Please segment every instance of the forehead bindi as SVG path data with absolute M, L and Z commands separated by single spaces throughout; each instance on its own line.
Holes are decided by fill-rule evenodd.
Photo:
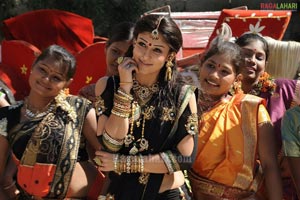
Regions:
M 151 33 L 141 33 L 140 35 L 139 33 L 138 40 L 144 41 L 143 42 L 148 46 L 153 46 L 163 48 L 169 47 L 168 46 L 161 35 L 159 35 L 159 39 L 158 40 L 154 40 L 151 35 Z
M 243 49 L 246 49 L 250 51 L 251 49 L 252 53 L 256 54 L 257 53 L 265 54 L 264 45 L 261 41 L 254 41 L 252 42 L 248 45 L 244 46 Z

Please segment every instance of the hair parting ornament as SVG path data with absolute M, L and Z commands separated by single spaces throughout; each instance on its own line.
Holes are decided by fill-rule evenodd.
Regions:
M 160 16 L 162 17 L 159 17 L 157 25 L 155 29 L 151 32 L 152 38 L 152 39 L 157 40 L 159 39 L 158 35 L 159 35 L 158 29 L 160 25 L 161 21 L 164 17 L 165 16 Z

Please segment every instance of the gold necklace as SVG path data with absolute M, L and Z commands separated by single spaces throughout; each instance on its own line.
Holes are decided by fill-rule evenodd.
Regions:
M 152 98 L 153 94 L 157 93 L 159 90 L 159 84 L 157 83 L 152 84 L 154 85 L 148 86 L 150 87 L 140 85 L 138 81 L 134 79 L 133 82 L 133 86 L 132 88 L 135 96 L 138 100 L 138 101 L 142 106 L 144 105 Z
M 133 132 L 135 124 L 134 122 L 136 121 L 136 126 L 139 127 L 140 125 L 140 115 L 141 109 L 139 105 L 135 100 L 132 104 L 132 112 L 130 122 L 130 133 L 125 136 L 124 143 L 127 148 L 130 144 L 134 142 L 133 147 L 130 149 L 129 154 L 134 155 L 145 150 L 148 150 L 149 144 L 148 140 L 144 137 L 145 128 L 146 120 L 148 120 L 152 118 L 155 109 L 153 106 L 147 107 L 145 107 L 143 112 L 142 113 L 142 127 L 141 138 L 140 138 L 135 141 L 135 136 L 134 138 Z
M 28 101 L 28 98 L 26 98 L 24 102 L 25 113 L 25 117 L 27 117 L 29 119 L 44 117 L 45 116 L 53 110 L 55 106 L 52 102 L 54 101 L 50 101 L 43 109 L 39 110 L 38 110 L 35 112 L 33 112 L 30 108 Z M 43 111 L 44 110 L 46 111 Z

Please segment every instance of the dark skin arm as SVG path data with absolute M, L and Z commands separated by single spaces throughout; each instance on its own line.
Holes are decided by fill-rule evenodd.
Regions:
M 275 144 L 275 140 L 273 132 L 273 127 L 271 123 L 261 123 L 263 124 L 259 124 L 258 145 L 258 151 L 262 166 L 264 175 L 265 175 L 266 186 L 269 199 L 276 200 L 281 200 L 282 198 L 282 185 L 279 168 L 277 161 L 276 155 Z
M 299 196 L 300 198 L 300 169 L 299 171 L 300 167 L 300 158 L 298 157 L 286 157 L 288 162 L 289 167 L 291 172 L 292 178 L 297 192 L 297 196 Z

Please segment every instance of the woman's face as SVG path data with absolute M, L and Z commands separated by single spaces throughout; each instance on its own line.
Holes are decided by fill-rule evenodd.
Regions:
M 152 38 L 152 36 L 150 32 L 144 32 L 139 34 L 134 44 L 133 56 L 135 61 L 136 61 L 138 68 L 138 74 L 150 75 L 151 74 L 154 76 L 158 76 L 159 73 L 161 69 L 164 65 L 168 58 L 170 49 L 167 43 L 164 39 L 161 34 L 159 34 L 159 38 L 157 40 Z
M 109 46 L 106 49 L 106 57 L 107 71 L 107 75 L 109 76 L 118 74 L 118 66 L 117 59 L 122 56 L 124 56 L 127 51 L 129 47 L 132 43 L 131 41 L 117 41 L 119 42 L 114 42 Z
M 243 78 L 255 82 L 259 79 L 260 75 L 265 71 L 266 59 L 266 54 L 263 47 L 264 47 L 262 42 L 258 40 L 256 40 L 243 47 L 242 48 L 244 52 L 245 56 L 245 65 L 242 69 Z
M 223 95 L 228 93 L 236 77 L 236 73 L 233 66 L 230 61 L 231 61 L 229 56 L 225 56 L 224 54 L 217 54 L 215 55 L 214 55 L 209 58 L 201 65 L 199 73 L 199 78 L 201 90 L 206 94 L 211 96 L 212 97 L 220 97 Z
M 71 83 L 72 79 L 68 80 L 67 79 L 67 74 L 66 70 L 59 66 L 59 63 L 57 62 L 52 58 L 46 58 L 46 59 L 38 61 L 37 63 L 33 65 L 31 73 L 29 79 L 29 83 L 31 88 L 31 92 L 34 92 L 44 97 L 55 97 L 60 91 Z

